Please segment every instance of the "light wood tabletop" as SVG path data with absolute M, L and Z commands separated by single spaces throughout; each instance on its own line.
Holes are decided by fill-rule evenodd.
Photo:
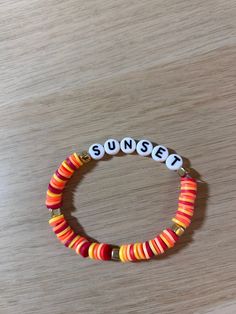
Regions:
M 167 313 L 217 313 L 236 314 L 236 133 L 236 1 L 190 0 L 163 1 L 91 0 L 46 0 L 0 1 L 0 67 L 1 71 L 0 116 L 1 170 L 0 193 L 0 279 L 0 314 L 50 314 Z M 49 214 L 44 204 L 46 190 L 51 176 L 61 162 L 71 153 L 87 150 L 92 143 L 103 143 L 108 138 L 122 139 L 126 135 L 138 140 L 145 137 L 154 143 L 165 145 L 185 158 L 185 163 L 200 180 L 196 210 L 192 224 L 174 247 L 165 254 L 148 262 L 136 263 L 102 262 L 84 259 L 59 243 L 48 224 Z M 98 241 L 117 244 L 146 241 L 170 225 L 177 205 L 179 178 L 176 173 L 148 157 L 121 155 L 88 164 L 70 180 L 65 192 L 63 211 L 77 231 Z

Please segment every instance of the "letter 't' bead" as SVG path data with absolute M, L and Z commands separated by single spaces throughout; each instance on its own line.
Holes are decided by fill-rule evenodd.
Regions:
M 171 154 L 171 156 L 170 154 L 166 160 L 166 165 L 168 169 L 173 170 L 178 170 L 181 166 L 182 168 L 183 162 L 183 161 L 181 157 L 179 155 L 175 154 Z

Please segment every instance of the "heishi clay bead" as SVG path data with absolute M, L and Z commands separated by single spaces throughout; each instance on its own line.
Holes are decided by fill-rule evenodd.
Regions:
M 145 139 L 141 140 L 137 143 L 136 149 L 137 153 L 141 156 L 147 156 L 151 154 L 153 147 L 152 143 L 149 141 Z
M 88 152 L 92 159 L 97 160 L 98 160 L 102 159 L 105 153 L 104 147 L 100 144 L 98 143 L 94 143 L 96 144 L 92 144 L 89 148 Z
M 130 137 L 126 137 L 122 139 L 120 143 L 120 148 L 123 153 L 129 154 L 133 153 L 136 149 L 136 144 L 135 140 Z
M 165 147 L 161 145 L 157 145 L 159 146 L 155 146 L 152 151 L 151 155 L 153 160 L 161 162 L 164 162 L 167 158 L 169 154 L 168 149 Z
M 82 256 L 97 260 L 118 260 L 124 262 L 134 262 L 140 260 L 146 260 L 163 253 L 169 248 L 173 247 L 179 238 L 190 224 L 194 213 L 194 205 L 197 194 L 197 182 L 183 167 L 183 160 L 179 155 L 175 154 L 169 155 L 168 149 L 160 144 L 154 147 L 151 142 L 145 139 L 140 140 L 137 145 L 135 140 L 129 137 L 124 137 L 120 143 L 114 139 L 110 139 L 105 142 L 104 146 L 96 143 L 90 146 L 88 153 L 84 152 L 79 155 L 75 153 L 64 160 L 53 175 L 48 186 L 46 198 L 46 206 L 50 209 L 51 215 L 49 223 L 60 242 Z M 144 156 L 151 155 L 155 161 L 164 162 L 169 170 L 177 170 L 181 178 L 181 185 L 177 210 L 172 220 L 175 224 L 170 228 L 166 228 L 158 235 L 155 238 L 142 243 L 124 244 L 117 248 L 105 243 L 92 243 L 86 238 L 75 233 L 66 220 L 60 209 L 62 204 L 62 195 L 66 184 L 76 170 L 80 168 L 85 163 L 90 162 L 90 155 L 92 159 L 100 159 L 104 156 L 105 152 L 110 155 L 114 155 L 118 153 L 120 149 L 125 153 L 130 154 L 136 150 L 139 155 Z M 179 173 L 180 169 L 184 170 Z
M 80 255 L 84 257 L 88 257 L 88 251 L 91 244 L 90 242 L 86 242 L 81 246 L 80 251 Z
M 116 155 L 120 150 L 120 146 L 119 142 L 115 139 L 108 139 L 104 144 L 104 148 L 106 153 L 109 155 Z
M 169 155 L 165 162 L 168 169 L 173 170 L 178 170 L 181 166 L 182 168 L 183 162 L 183 161 L 181 157 L 179 155 L 175 154 L 170 154 L 172 155 Z
M 103 244 L 101 250 L 101 259 L 104 260 L 110 260 L 111 258 L 112 249 L 110 245 L 106 244 Z

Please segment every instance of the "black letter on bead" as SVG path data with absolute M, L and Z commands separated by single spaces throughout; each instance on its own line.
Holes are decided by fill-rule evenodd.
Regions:
M 115 141 L 110 142 L 109 140 L 108 145 L 108 146 L 110 150 L 114 150 L 116 148 Z M 113 144 L 113 146 L 110 145 Z
M 159 147 L 156 153 L 154 154 L 158 157 L 161 158 L 162 157 L 162 153 L 166 151 L 163 147 Z
M 127 146 L 131 149 L 132 149 L 132 140 L 129 141 L 129 142 L 126 140 L 124 140 L 124 147 L 126 150 Z
M 101 152 L 100 151 L 98 145 L 94 145 L 92 148 L 92 149 L 94 152 L 95 156 L 99 156 Z
M 177 161 L 181 161 L 181 160 L 178 156 L 174 156 L 175 159 L 171 164 L 172 167 Z
M 144 141 L 143 143 L 142 141 L 142 144 L 143 148 L 139 149 L 143 152 L 146 152 L 148 149 L 149 142 Z

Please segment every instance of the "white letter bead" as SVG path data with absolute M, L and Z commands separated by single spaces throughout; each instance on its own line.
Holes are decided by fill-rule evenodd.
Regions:
M 97 160 L 102 159 L 105 153 L 104 147 L 100 144 L 97 143 L 93 144 L 89 147 L 89 148 L 88 152 L 92 159 Z
M 161 145 L 157 145 L 159 146 L 155 146 L 152 151 L 152 156 L 153 160 L 161 162 L 163 162 L 167 159 L 168 155 L 169 155 L 168 150 L 167 148 Z
M 122 151 L 123 152 L 127 154 L 130 154 L 134 152 L 136 148 L 136 144 L 135 140 L 129 137 L 126 137 L 122 139 L 120 143 L 120 147 Z
M 181 157 L 179 155 L 175 154 L 171 154 L 166 160 L 166 165 L 168 169 L 173 170 L 177 170 L 183 165 L 183 161 Z
M 106 153 L 109 155 L 115 155 L 119 152 L 120 148 L 120 146 L 119 142 L 115 139 L 108 139 L 104 144 L 104 148 Z
M 153 147 L 152 143 L 150 141 L 143 139 L 145 140 L 140 140 L 137 144 L 136 150 L 139 155 L 142 156 L 147 156 L 151 154 Z

